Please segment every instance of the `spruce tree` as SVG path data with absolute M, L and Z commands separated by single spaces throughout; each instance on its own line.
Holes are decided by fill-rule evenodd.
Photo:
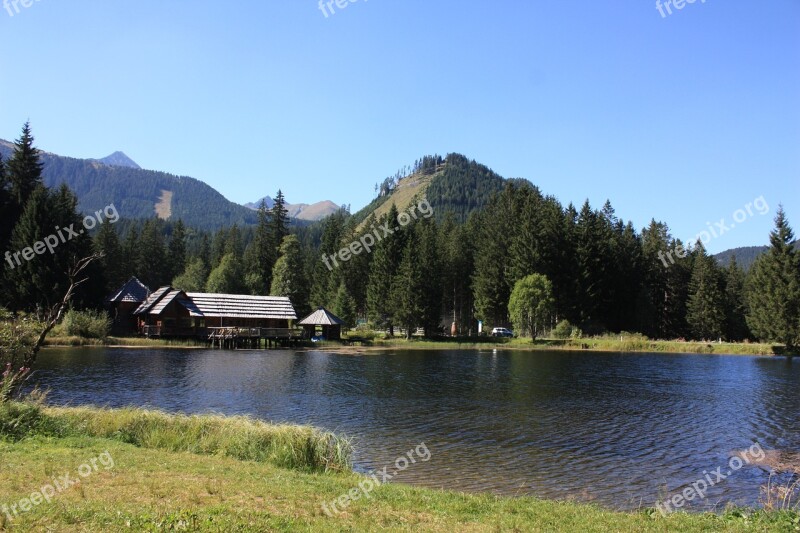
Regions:
M 105 281 L 105 290 L 106 294 L 110 294 L 121 287 L 127 280 L 125 265 L 127 258 L 123 253 L 123 249 L 118 236 L 113 226 L 107 218 L 100 226 L 100 228 L 94 238 L 94 242 L 95 250 L 103 255 L 99 262 L 102 270 Z
M 247 287 L 252 295 L 265 295 L 269 293 L 273 274 L 273 267 L 276 260 L 276 251 L 273 247 L 273 242 L 271 226 L 271 215 L 263 199 L 258 211 L 258 221 L 253 240 L 246 250 L 244 262 L 245 266 Z
M 168 248 L 168 260 L 169 268 L 168 277 L 170 280 L 184 272 L 186 265 L 186 228 L 181 219 L 179 219 L 172 229 L 172 233 L 170 237 Z
M 707 254 L 702 242 L 698 241 L 695 250 L 695 256 L 688 293 L 687 314 L 687 322 L 693 337 L 698 340 L 712 340 L 720 337 L 724 334 L 726 317 L 725 312 L 725 296 L 722 277 L 715 259 Z
M 775 219 L 775 228 L 770 234 L 770 250 L 756 260 L 748 279 L 748 293 L 749 313 L 747 317 L 747 323 L 754 334 L 763 341 L 780 342 L 792 349 L 800 344 L 800 266 L 797 253 L 792 244 L 795 237 L 781 205 Z
M 746 320 L 747 310 L 745 288 L 745 275 L 742 269 L 738 265 L 734 254 L 725 272 L 725 280 L 726 338 L 731 341 L 738 342 L 747 339 L 750 335 Z
M 301 318 L 309 313 L 309 284 L 305 274 L 302 249 L 296 236 L 289 235 L 285 237 L 280 250 L 280 256 L 273 271 L 272 284 L 270 294 L 276 296 L 284 296 L 289 298 L 294 306 L 297 315 Z
M 389 327 L 390 335 L 394 335 L 395 324 L 393 308 L 391 301 L 392 285 L 403 257 L 407 232 L 403 230 L 382 238 L 382 232 L 379 227 L 389 223 L 390 227 L 397 222 L 398 212 L 393 203 L 388 214 L 384 215 L 377 224 L 371 223 L 367 229 L 377 231 L 381 239 L 375 247 L 372 253 L 367 290 L 367 298 L 368 318 L 378 327 Z
M 42 185 L 42 173 L 43 165 L 40 160 L 39 150 L 33 146 L 34 139 L 28 121 L 23 126 L 21 137 L 15 142 L 14 153 L 8 162 L 6 171 L 11 185 L 11 193 L 18 214 L 25 208 L 28 199 L 36 188 Z
M 144 223 L 138 245 L 136 260 L 136 270 L 138 279 L 154 291 L 158 288 L 166 285 L 172 281 L 167 262 L 167 255 L 164 236 L 162 232 L 162 223 L 159 219 L 151 218 Z

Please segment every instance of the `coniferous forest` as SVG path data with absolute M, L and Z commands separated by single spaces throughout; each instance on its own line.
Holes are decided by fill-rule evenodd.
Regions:
M 486 167 L 457 154 L 425 157 L 375 188 L 380 196 L 357 214 L 344 209 L 318 223 L 298 225 L 288 217 L 282 192 L 278 191 L 272 208 L 260 207 L 255 224 L 226 226 L 214 231 L 186 225 L 179 219 L 106 219 L 94 229 L 61 241 L 53 253 L 42 253 L 18 264 L 8 257 L 53 233 L 55 228 L 82 227 L 85 213 L 78 213 L 78 197 L 65 186 L 50 190 L 42 182 L 43 163 L 27 123 L 10 158 L 0 161 L 0 244 L 5 255 L 0 306 L 17 311 L 37 312 L 62 295 L 70 263 L 97 251 L 103 254 L 87 271 L 91 282 L 82 285 L 74 301 L 75 307 L 101 309 L 105 298 L 133 275 L 152 289 L 166 285 L 190 291 L 290 296 L 299 316 L 324 305 L 351 325 L 367 323 L 376 329 L 412 331 L 422 327 L 427 336 L 449 334 L 454 321 L 458 335 L 476 335 L 479 319 L 486 331 L 495 326 L 514 327 L 517 334 L 534 336 L 565 329 L 588 335 L 627 331 L 641 333 L 652 338 L 775 342 L 791 346 L 800 345 L 800 258 L 787 214 L 779 207 L 767 249 L 746 272 L 734 258 L 724 267 L 699 243 L 684 243 L 672 236 L 667 223 L 654 220 L 641 230 L 619 217 L 608 200 L 602 207 L 565 205 L 524 179 L 505 180 Z M 427 190 L 413 202 L 428 201 L 435 216 L 419 217 L 378 242 L 369 253 L 359 253 L 329 269 L 324 260 L 382 226 L 394 227 L 401 213 L 393 204 L 393 191 L 402 179 L 418 179 L 434 176 Z M 383 204 L 392 206 L 377 218 L 373 211 Z M 674 250 L 685 250 L 664 262 L 663 253 Z

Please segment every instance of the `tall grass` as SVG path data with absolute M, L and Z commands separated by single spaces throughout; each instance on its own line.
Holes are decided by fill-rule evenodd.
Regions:
M 9 402 L 0 408 L 0 437 L 18 440 L 27 436 L 40 435 L 56 437 L 75 436 L 86 436 L 116 440 L 145 448 L 209 455 L 219 455 L 244 460 L 263 462 L 282 467 L 321 472 L 350 470 L 352 447 L 349 441 L 332 433 L 306 426 L 274 425 L 243 416 L 228 417 L 213 415 L 175 415 L 153 410 L 135 408 L 115 409 L 103 409 L 88 407 L 45 407 L 30 403 Z

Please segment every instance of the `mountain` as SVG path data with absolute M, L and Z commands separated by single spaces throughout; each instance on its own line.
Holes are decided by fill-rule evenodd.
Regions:
M 333 202 L 327 200 L 311 204 L 300 203 L 298 204 L 285 204 L 289 217 L 301 220 L 314 222 L 322 219 L 334 213 L 341 208 Z M 258 210 L 263 200 L 268 209 L 273 207 L 274 201 L 269 195 L 255 202 L 244 204 L 248 209 Z
M 141 167 L 124 153 L 120 151 L 117 151 L 112 154 L 102 159 L 93 160 L 108 166 L 115 166 L 132 168 L 137 169 L 141 169 Z
M 205 183 L 194 178 L 135 168 L 128 156 L 113 154 L 104 160 L 118 163 L 114 166 L 97 160 L 72 158 L 41 151 L 41 160 L 44 165 L 43 180 L 48 187 L 55 187 L 66 183 L 79 199 L 79 209 L 88 215 L 113 203 L 122 217 L 131 219 L 148 218 L 157 215 L 164 219 L 182 219 L 185 224 L 199 229 L 214 230 L 235 224 L 246 225 L 257 223 L 257 214 L 252 210 L 228 200 L 220 193 Z M 5 160 L 13 153 L 13 144 L 7 141 L 0 140 L 0 152 Z M 127 161 L 127 165 L 118 166 Z
M 721 265 L 726 266 L 730 263 L 731 257 L 735 256 L 737 264 L 745 270 L 749 270 L 757 258 L 768 250 L 769 246 L 752 246 L 750 247 L 740 247 L 724 251 L 714 256 Z M 800 250 L 800 240 L 796 240 L 794 245 L 796 249 Z
M 269 196 L 264 197 L 255 202 L 251 203 L 244 204 L 244 206 L 250 209 L 256 210 L 260 208 L 261 203 L 264 202 L 267 209 L 271 209 L 274 204 L 274 200 Z
M 452 212 L 458 221 L 464 222 L 473 211 L 481 210 L 487 203 L 493 194 L 501 191 L 507 183 L 516 183 L 521 180 L 503 178 L 487 167 L 460 154 L 453 153 L 444 158 L 438 155 L 426 156 L 415 162 L 414 166 L 388 178 L 378 187 L 379 195 L 367 206 L 354 215 L 360 224 L 373 214 L 378 218 L 387 213 L 393 204 L 402 212 L 407 210 L 412 203 L 427 199 L 437 217 L 446 212 Z

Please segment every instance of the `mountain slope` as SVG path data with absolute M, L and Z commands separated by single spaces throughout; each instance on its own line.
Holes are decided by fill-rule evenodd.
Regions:
M 257 215 L 254 211 L 230 201 L 217 191 L 203 182 L 193 178 L 126 166 L 110 166 L 96 160 L 78 159 L 42 152 L 41 159 L 44 165 L 43 178 L 46 185 L 53 188 L 65 182 L 79 198 L 79 209 L 85 213 L 92 213 L 113 203 L 123 218 L 149 218 L 158 214 L 161 218 L 181 219 L 188 225 L 199 229 L 212 230 L 235 224 L 244 225 L 257 223 Z M 13 144 L 0 139 L 0 152 L 6 160 L 13 151 Z M 124 161 L 115 157 L 115 161 Z
M 769 246 L 753 246 L 749 247 L 741 247 L 728 250 L 719 253 L 714 256 L 721 265 L 726 266 L 730 263 L 732 257 L 735 256 L 738 265 L 745 270 L 749 270 L 758 257 L 769 250 Z M 794 244 L 795 248 L 800 250 L 800 240 L 796 240 Z
M 402 212 L 408 209 L 412 202 L 417 202 L 424 198 L 430 203 L 438 219 L 448 212 L 453 213 L 458 221 L 465 222 L 471 212 L 482 209 L 494 193 L 500 192 L 508 181 L 485 166 L 460 154 L 453 153 L 443 159 L 438 156 L 427 156 L 416 162 L 411 173 L 403 177 L 387 178 L 382 187 L 380 196 L 354 215 L 358 222 L 362 223 L 374 213 L 377 219 L 387 213 L 393 204 Z

